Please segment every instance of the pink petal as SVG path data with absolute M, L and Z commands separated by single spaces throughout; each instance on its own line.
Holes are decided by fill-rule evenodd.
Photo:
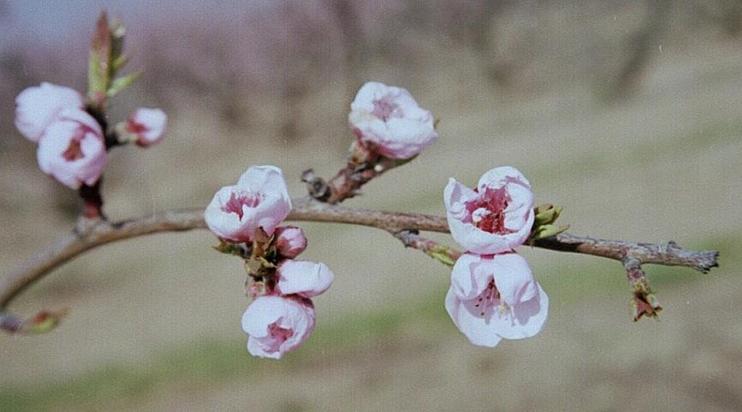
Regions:
M 480 346 L 491 347 L 495 347 L 500 342 L 502 338 L 496 331 L 489 327 L 482 317 L 478 317 L 467 309 L 451 287 L 448 292 L 446 297 L 445 304 L 446 309 L 457 328 L 467 337 L 472 344 Z
M 493 329 L 502 337 L 506 339 L 522 339 L 531 337 L 539 333 L 543 328 L 548 316 L 549 298 L 538 283 L 535 284 L 539 293 L 531 299 L 522 303 L 512 306 L 512 312 L 506 312 L 501 316 L 497 311 L 491 319 Z
M 27 88 L 20 93 L 16 99 L 16 110 L 15 125 L 24 136 L 32 141 L 37 142 L 47 127 L 58 118 L 59 113 L 66 109 L 82 109 L 84 105 L 82 96 L 73 89 L 44 82 L 40 86 Z
M 537 294 L 537 287 L 530 268 L 525 259 L 521 256 L 515 253 L 494 255 L 489 268 L 494 277 L 496 287 L 500 294 L 502 300 L 509 305 L 516 305 L 531 299 Z
M 285 260 L 278 269 L 278 278 L 277 289 L 283 295 L 296 294 L 307 298 L 319 295 L 328 289 L 331 285 L 334 279 L 334 275 L 330 269 L 324 264 L 305 261 Z

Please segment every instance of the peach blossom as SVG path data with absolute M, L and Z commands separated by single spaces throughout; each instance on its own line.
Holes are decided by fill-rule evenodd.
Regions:
M 313 331 L 315 323 L 315 312 L 312 302 L 308 299 L 295 296 L 291 297 L 270 296 L 258 296 L 249 306 L 242 316 L 242 327 L 245 333 L 249 335 L 247 345 L 249 353 L 257 357 L 280 359 L 285 353 L 295 350 L 306 341 Z
M 517 169 L 510 167 L 498 167 L 487 172 L 480 178 L 477 188 L 473 190 L 459 183 L 451 177 L 444 191 L 444 203 L 447 210 L 447 219 L 453 239 L 469 252 L 480 254 L 494 254 L 508 251 L 522 244 L 527 240 L 534 222 L 533 195 L 529 182 Z
M 407 159 L 417 155 L 425 148 L 433 143 L 438 137 L 434 124 L 434 118 L 431 112 L 420 107 L 407 90 L 397 87 L 390 86 L 377 82 L 367 82 L 360 89 L 351 105 L 351 112 L 349 116 L 349 124 L 362 144 L 384 156 L 395 159 Z
M 493 347 L 497 345 L 501 339 L 521 339 L 531 337 L 541 331 L 548 316 L 548 297 L 533 277 L 532 273 L 525 259 L 514 253 L 508 253 L 491 256 L 482 256 L 471 254 L 464 254 L 459 258 L 454 266 L 451 277 L 451 286 L 446 297 L 445 306 L 451 318 L 460 331 L 475 345 Z
M 100 178 L 108 158 L 102 131 L 97 121 L 84 111 L 77 109 L 65 109 L 58 114 L 56 119 L 45 130 L 40 139 L 37 154 L 37 158 L 40 169 L 45 173 L 51 175 L 60 182 L 73 189 L 77 189 L 83 184 L 92 185 Z

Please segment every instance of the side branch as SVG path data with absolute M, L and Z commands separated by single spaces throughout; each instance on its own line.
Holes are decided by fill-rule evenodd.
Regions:
M 113 223 L 101 220 L 78 225 L 78 229 L 29 259 L 17 269 L 0 280 L 0 310 L 6 307 L 19 293 L 51 271 L 87 251 L 112 242 L 162 232 L 181 231 L 206 228 L 202 209 L 166 211 L 145 217 L 131 219 Z M 459 252 L 417 236 L 417 231 L 425 231 L 445 233 L 449 232 L 445 217 L 419 214 L 388 212 L 331 205 L 308 198 L 294 199 L 294 208 L 287 220 L 354 224 L 378 228 L 386 231 L 403 241 L 405 245 L 417 248 L 437 259 L 455 259 Z M 576 236 L 568 233 L 562 233 L 556 236 L 535 241 L 534 246 L 546 249 L 594 255 L 624 262 L 629 258 L 638 265 L 646 263 L 690 267 L 705 273 L 717 265 L 718 251 L 693 251 L 682 248 L 672 241 L 664 245 L 588 238 Z M 11 315 L 0 313 L 0 326 L 11 326 L 5 330 L 20 327 Z

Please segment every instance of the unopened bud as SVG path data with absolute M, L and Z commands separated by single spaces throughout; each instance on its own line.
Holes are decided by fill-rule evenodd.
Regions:
M 277 227 L 275 245 L 277 250 L 280 255 L 287 258 L 294 258 L 304 251 L 307 246 L 307 240 L 302 229 L 294 226 Z

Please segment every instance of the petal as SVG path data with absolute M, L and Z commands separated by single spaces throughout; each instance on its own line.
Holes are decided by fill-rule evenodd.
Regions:
M 487 187 L 496 189 L 501 187 L 508 183 L 517 183 L 525 187 L 530 189 L 530 183 L 522 173 L 514 167 L 508 166 L 503 166 L 501 167 L 493 168 L 481 176 L 477 186 L 481 192 Z
M 262 166 L 253 166 L 247 169 L 241 176 L 238 181 L 237 185 L 245 188 L 252 193 L 261 193 L 265 194 L 272 193 L 276 194 L 278 197 L 290 200 L 284 177 L 281 169 L 277 167 L 268 165 Z
M 245 241 L 249 241 L 250 237 L 248 231 L 247 225 L 242 221 L 236 213 L 225 212 L 222 207 L 228 202 L 234 192 L 240 189 L 235 186 L 225 186 L 218 190 L 207 207 L 204 213 L 204 218 L 207 225 L 212 232 L 217 236 L 221 238 L 238 242 Z M 246 216 L 243 211 L 243 218 Z
M 472 344 L 480 346 L 494 347 L 500 342 L 501 338 L 486 322 L 484 318 L 475 316 L 468 310 L 464 306 L 463 302 L 457 298 L 456 294 L 451 287 L 448 292 L 446 297 L 445 304 L 446 309 L 457 328 L 467 337 Z
M 137 143 L 141 146 L 148 146 L 159 142 L 163 137 L 167 122 L 167 115 L 161 109 L 155 108 L 139 108 L 128 118 L 128 123 L 133 131 L 138 135 Z
M 279 351 L 267 352 L 258 339 L 251 336 L 248 337 L 247 346 L 248 352 L 255 357 L 277 359 L 281 359 L 283 353 Z
M 328 289 L 331 285 L 334 279 L 334 273 L 324 264 L 305 261 L 297 261 L 288 259 L 282 263 L 278 270 L 279 277 L 277 287 L 283 295 L 294 294 L 298 294 L 307 298 L 319 295 Z
M 253 337 L 258 338 L 264 337 L 269 335 L 268 326 L 272 324 L 282 317 L 286 315 L 287 309 L 284 299 L 276 296 L 260 296 L 252 302 L 244 313 L 241 321 L 243 331 Z
M 480 295 L 487 287 L 490 279 L 492 278 L 491 271 L 488 273 L 487 269 L 489 265 L 488 259 L 485 259 L 478 255 L 470 254 L 463 254 L 456 262 L 452 270 L 451 277 L 451 288 L 459 299 L 473 299 Z
M 496 287 L 500 294 L 502 300 L 510 306 L 516 305 L 531 299 L 537 294 L 537 287 L 531 270 L 526 260 L 521 256 L 516 253 L 503 254 L 495 255 L 491 262 L 491 268 L 494 278 Z
M 507 339 L 522 339 L 534 336 L 542 330 L 548 316 L 548 311 L 549 301 L 548 297 L 539 284 L 536 282 L 537 294 L 531 299 L 511 307 L 511 312 L 507 312 L 501 316 L 497 311 L 491 320 L 493 326 L 499 335 Z
M 444 204 L 447 210 L 447 214 L 449 215 L 449 223 L 451 218 L 461 220 L 465 217 L 466 211 L 466 202 L 474 199 L 478 196 L 476 192 L 464 185 L 458 182 L 454 178 L 450 178 L 449 181 L 444 190 Z
M 518 246 L 522 245 L 525 239 L 521 239 L 519 234 L 515 234 L 501 235 L 489 233 L 481 230 L 469 223 L 465 223 L 447 213 L 449 227 L 452 236 L 457 243 L 463 247 L 466 251 L 477 254 L 488 255 L 506 252 Z
M 16 98 L 16 112 L 15 125 L 26 138 L 35 142 L 39 140 L 47 126 L 57 119 L 59 112 L 64 109 L 82 109 L 84 104 L 81 95 L 73 89 L 44 82 L 39 87 L 30 87 L 22 91 Z
M 372 82 L 367 82 L 360 88 L 351 104 L 351 111 L 356 112 L 361 111 L 371 113 L 374 109 L 374 101 L 379 99 L 385 95 L 390 88 L 383 83 L 370 81 Z

